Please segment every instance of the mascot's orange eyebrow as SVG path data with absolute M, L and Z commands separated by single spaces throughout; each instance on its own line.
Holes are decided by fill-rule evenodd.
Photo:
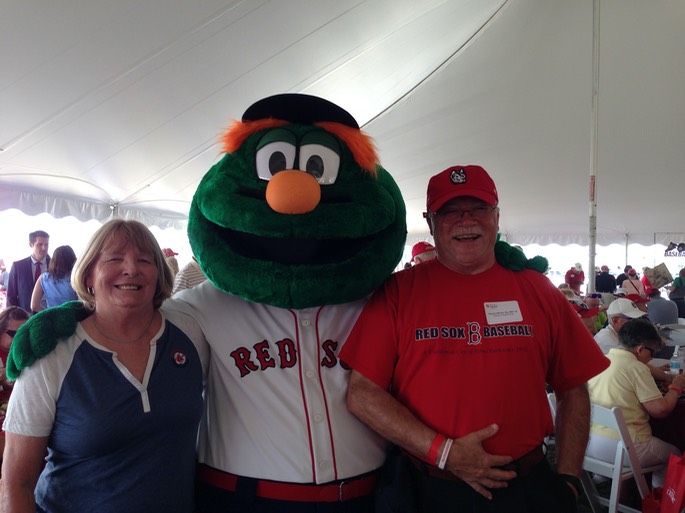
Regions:
M 339 137 L 347 146 L 351 152 L 355 160 L 363 170 L 375 176 L 378 158 L 374 143 L 371 138 L 360 130 L 335 122 L 321 122 L 313 124 Z
M 271 118 L 259 120 L 242 122 L 235 120 L 227 129 L 221 138 L 223 149 L 225 153 L 234 153 L 250 135 L 264 129 L 277 127 L 288 124 L 286 121 L 278 120 Z
M 313 124 L 339 137 L 346 145 L 351 152 L 358 165 L 365 171 L 375 176 L 378 159 L 375 147 L 371 138 L 360 130 L 335 122 L 322 122 Z M 264 129 L 287 125 L 287 121 L 270 118 L 256 121 L 233 121 L 221 138 L 224 153 L 234 153 L 250 135 Z

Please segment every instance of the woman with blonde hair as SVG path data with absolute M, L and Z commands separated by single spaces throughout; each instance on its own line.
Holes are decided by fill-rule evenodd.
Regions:
M 172 276 L 154 236 L 142 223 L 117 219 L 107 222 L 96 232 L 74 269 L 72 283 L 84 307 L 74 334 L 60 340 L 53 351 L 23 370 L 16 382 L 5 420 L 6 443 L 0 503 L 14 513 L 95 511 L 106 513 L 161 511 L 175 513 L 190 513 L 194 510 L 193 497 L 197 431 L 203 408 L 203 389 L 208 360 L 206 341 L 194 320 L 179 312 L 162 312 L 160 307 L 172 289 Z

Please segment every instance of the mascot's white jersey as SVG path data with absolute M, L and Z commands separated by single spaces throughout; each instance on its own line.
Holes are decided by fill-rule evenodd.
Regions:
M 199 323 L 211 348 L 210 367 L 206 395 L 207 411 L 200 430 L 198 456 L 200 462 L 233 474 L 275 481 L 321 483 L 357 476 L 381 467 L 385 456 L 385 442 L 348 412 L 345 402 L 350 369 L 343 368 L 337 355 L 368 298 L 345 304 L 290 310 L 252 302 L 224 293 L 207 281 L 194 288 L 182 291 L 164 304 L 164 309 L 192 309 L 192 315 Z

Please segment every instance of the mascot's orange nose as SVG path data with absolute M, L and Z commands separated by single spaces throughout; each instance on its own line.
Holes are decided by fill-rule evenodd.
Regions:
M 321 193 L 320 186 L 315 178 L 311 175 L 305 172 L 297 170 L 283 170 L 274 175 L 268 183 L 266 191 L 266 201 L 273 210 L 279 213 L 286 214 L 303 214 L 314 210 L 319 203 L 321 198 Z

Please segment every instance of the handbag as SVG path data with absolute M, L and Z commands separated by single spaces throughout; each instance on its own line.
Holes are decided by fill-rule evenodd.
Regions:
M 685 506 L 685 458 L 671 454 L 669 460 L 661 498 L 660 513 L 681 513 Z
M 661 504 L 662 498 L 662 487 L 657 487 L 652 490 L 647 496 L 642 499 L 642 513 L 660 513 Z

